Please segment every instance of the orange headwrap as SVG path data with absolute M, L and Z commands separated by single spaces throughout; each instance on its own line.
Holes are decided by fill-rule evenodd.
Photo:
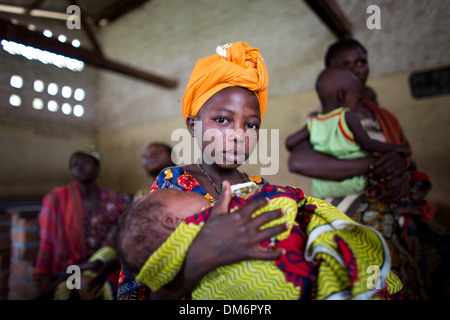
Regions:
M 182 102 L 182 107 L 184 119 L 188 116 L 195 116 L 206 101 L 217 92 L 227 87 L 234 86 L 244 87 L 255 93 L 259 100 L 261 116 L 262 117 L 266 108 L 267 100 L 268 74 L 259 50 L 251 47 L 242 41 L 217 47 L 216 54 L 198 60 L 195 66 L 187 86 Z

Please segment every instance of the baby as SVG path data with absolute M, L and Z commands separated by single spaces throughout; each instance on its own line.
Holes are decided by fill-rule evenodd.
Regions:
M 381 263 L 383 278 L 390 277 L 389 283 L 397 283 L 396 288 L 385 288 L 378 292 L 368 289 L 364 268 L 374 263 L 371 257 L 370 261 L 366 261 L 367 257 L 359 254 L 359 246 L 364 246 L 366 251 L 371 249 L 381 262 L 385 260 L 389 254 L 381 236 L 371 229 L 357 224 L 335 208 L 320 199 L 305 197 L 300 189 L 291 187 L 247 185 L 232 192 L 233 196 L 229 205 L 230 214 L 255 197 L 264 197 L 269 199 L 269 203 L 264 207 L 256 211 L 255 215 L 280 208 L 284 210 L 284 216 L 269 224 L 289 223 L 290 229 L 271 240 L 261 244 L 262 248 L 280 247 L 285 249 L 285 254 L 275 261 L 249 260 L 217 268 L 205 276 L 191 293 L 193 299 L 325 299 L 334 295 L 343 298 L 371 298 L 376 294 L 393 293 L 401 287 L 398 280 L 389 271 L 389 263 Z M 121 260 L 136 276 L 137 280 L 146 284 L 154 292 L 171 281 L 182 265 L 190 244 L 208 218 L 213 207 L 207 199 L 195 192 L 188 193 L 170 189 L 157 189 L 132 206 L 123 216 L 120 222 L 117 241 L 118 253 Z M 353 268 L 337 261 L 335 257 L 343 254 L 351 256 L 358 262 L 357 267 L 358 279 L 350 281 L 339 276 L 335 272 L 346 272 Z M 327 232 L 308 238 L 310 231 L 339 221 L 344 226 L 352 225 L 357 227 L 339 231 L 333 227 Z M 318 285 L 317 289 L 313 290 L 314 285 Z M 350 273 L 350 278 L 356 277 Z

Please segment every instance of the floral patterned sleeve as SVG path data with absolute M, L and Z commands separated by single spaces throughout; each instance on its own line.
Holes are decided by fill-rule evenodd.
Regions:
M 155 180 L 149 192 L 161 188 L 168 188 L 177 190 L 185 192 L 195 192 L 199 193 L 206 198 L 212 202 L 215 200 L 199 183 L 192 175 L 181 167 L 168 167 L 160 172 L 158 176 Z

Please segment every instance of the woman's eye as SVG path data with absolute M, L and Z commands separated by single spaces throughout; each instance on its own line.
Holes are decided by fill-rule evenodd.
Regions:
M 217 118 L 213 120 L 217 121 L 215 122 L 222 124 L 227 122 L 227 119 L 223 118 Z
M 250 123 L 247 125 L 249 129 L 256 129 L 254 130 L 258 129 L 258 126 L 256 124 Z

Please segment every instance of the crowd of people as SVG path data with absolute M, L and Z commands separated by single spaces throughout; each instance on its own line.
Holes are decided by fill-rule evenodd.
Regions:
M 180 299 L 432 299 L 431 284 L 449 285 L 446 272 L 448 265 L 448 239 L 439 238 L 428 225 L 434 214 L 434 206 L 425 199 L 432 185 L 426 174 L 419 171 L 411 157 L 411 148 L 395 116 L 378 105 L 375 92 L 366 85 L 369 69 L 366 49 L 355 39 L 342 39 L 331 45 L 326 53 L 324 70 L 318 75 L 316 86 L 320 104 L 285 142 L 289 153 L 289 171 L 312 178 L 312 195 L 305 195 L 299 186 L 275 186 L 262 177 L 248 174 L 239 170 L 242 160 L 248 159 L 256 144 L 249 136 L 257 137 L 267 105 L 269 76 L 260 50 L 242 42 L 218 46 L 216 53 L 198 60 L 191 74 L 182 102 L 182 111 L 187 128 L 195 139 L 198 132 L 196 125 L 201 124 L 201 135 L 207 130 L 219 131 L 223 141 L 202 141 L 201 162 L 177 167 L 172 159 L 170 145 L 153 141 L 143 149 L 141 162 L 149 178 L 149 187 L 136 192 L 132 199 L 123 193 L 97 185 L 101 154 L 93 147 L 76 150 L 70 157 L 69 168 L 75 181 L 65 186 L 55 188 L 45 197 L 39 218 L 41 243 L 34 276 L 52 299 L 112 299 L 123 300 Z M 64 269 L 73 264 L 79 265 L 83 273 L 83 288 L 77 291 L 66 289 Z M 379 285 L 368 286 L 370 265 L 380 269 Z M 423 244 L 434 247 L 439 267 L 426 259 Z M 215 151 L 214 161 L 205 157 L 213 146 Z

